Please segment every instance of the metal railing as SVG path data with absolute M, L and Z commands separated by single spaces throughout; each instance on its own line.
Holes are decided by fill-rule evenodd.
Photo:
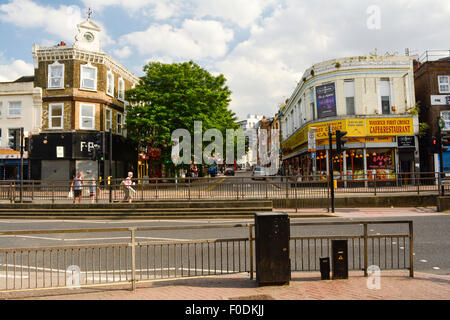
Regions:
M 276 176 L 256 177 L 256 181 L 248 177 L 230 177 L 220 176 L 213 178 L 164 178 L 134 179 L 131 194 L 132 201 L 147 201 L 171 199 L 187 200 L 210 199 L 238 200 L 243 199 L 329 199 L 329 180 L 327 175 L 307 176 Z M 368 194 L 372 195 L 402 193 L 441 195 L 450 190 L 450 177 L 441 178 L 441 173 L 435 172 L 428 173 L 350 174 L 335 175 L 336 186 L 334 194 L 345 196 L 352 194 Z M 71 182 L 67 180 L 53 181 L 43 181 L 29 180 L 20 185 L 17 181 L 0 181 L 0 200 L 15 202 L 23 201 L 46 202 L 65 202 L 69 203 L 73 200 L 68 198 Z M 109 185 L 96 183 L 95 192 L 91 198 L 90 192 L 91 187 L 89 181 L 85 181 L 82 187 L 82 203 L 103 203 L 124 201 L 125 191 L 120 179 L 113 179 Z
M 176 230 L 243 228 L 251 228 L 250 223 L 229 225 L 170 227 L 156 227 L 54 230 L 10 231 L 0 232 L 1 237 L 16 236 L 34 237 L 39 234 L 56 235 L 98 233 L 113 233 L 117 236 L 128 233 L 128 241 L 123 243 L 111 243 L 67 246 L 51 246 L 16 248 L 0 248 L 0 296 L 2 291 L 21 291 L 45 289 L 72 288 L 130 284 L 134 291 L 138 282 L 144 282 L 167 279 L 248 272 L 253 269 L 253 252 L 250 245 L 251 237 L 243 237 L 214 239 L 170 240 L 136 241 L 140 238 L 147 239 L 152 237 L 138 237 L 136 233 Z
M 128 240 L 122 243 L 111 243 L 82 245 L 15 248 L 0 248 L 0 297 L 2 292 L 118 285 L 129 284 L 134 291 L 136 284 L 167 279 L 174 279 L 240 273 L 248 273 L 253 280 L 255 262 L 254 247 L 254 223 L 243 223 L 241 224 L 223 224 L 204 226 L 133 227 L 129 228 L 51 230 L 13 231 L 1 231 L 0 236 L 35 236 L 39 234 L 56 235 L 78 234 L 113 233 Z M 350 243 L 349 250 L 349 270 L 363 270 L 366 277 L 369 265 L 377 265 L 381 269 L 407 269 L 414 277 L 414 262 L 413 221 L 353 221 L 351 222 L 291 223 L 290 254 L 292 271 L 317 271 L 319 267 L 319 257 L 331 256 L 330 241 L 334 239 L 348 239 Z M 152 232 L 152 237 L 157 237 L 158 233 L 170 231 L 237 229 L 241 229 L 239 236 L 233 238 L 172 240 L 153 239 L 144 233 Z M 315 227 L 332 227 L 329 233 L 335 232 L 344 226 L 362 226 L 362 232 L 354 235 L 344 234 L 325 234 L 322 228 L 317 235 L 299 235 L 294 232 L 299 227 L 304 228 L 300 233 L 310 232 Z M 396 226 L 402 224 L 409 226 L 407 233 L 369 235 L 368 225 L 383 225 Z M 142 238 L 146 241 L 136 241 Z
M 414 250 L 413 237 L 413 221 L 353 221 L 351 222 L 327 222 L 318 224 L 304 223 L 291 223 L 291 227 L 306 227 L 311 228 L 313 225 L 328 226 L 362 226 L 359 233 L 354 235 L 337 235 L 297 236 L 291 237 L 290 249 L 292 270 L 299 271 L 319 271 L 319 257 L 332 257 L 331 246 L 331 240 L 339 239 L 348 240 L 348 252 L 349 270 L 363 270 L 366 277 L 369 265 L 376 265 L 382 270 L 388 270 L 405 269 L 410 271 L 410 276 L 413 277 L 414 273 L 414 265 L 413 254 Z M 392 234 L 380 234 L 370 235 L 368 229 L 368 225 L 386 225 L 388 224 L 397 225 L 402 224 L 408 226 L 408 232 Z
M 426 50 L 419 58 L 419 62 L 422 63 L 428 62 L 431 61 L 436 61 L 440 59 L 449 58 L 450 58 L 450 50 Z

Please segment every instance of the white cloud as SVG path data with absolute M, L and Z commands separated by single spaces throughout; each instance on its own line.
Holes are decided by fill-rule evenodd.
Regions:
M 175 0 L 104 0 L 82 0 L 86 7 L 91 7 L 94 11 L 98 10 L 101 11 L 105 8 L 111 6 L 120 7 L 128 11 L 128 14 L 133 15 L 137 13 L 141 13 L 146 16 L 150 16 L 158 20 L 164 20 L 176 16 L 181 12 L 183 12 L 182 8 L 184 8 L 184 1 Z
M 22 60 L 15 60 L 10 63 L 0 64 L 0 82 L 6 82 L 13 81 L 23 76 L 29 76 L 34 74 L 34 68 L 33 64 L 29 64 Z
M 195 15 L 200 18 L 207 17 L 221 18 L 234 23 L 238 25 L 239 27 L 244 28 L 250 27 L 259 18 L 260 18 L 265 8 L 275 2 L 272 0 L 248 0 L 244 1 L 240 0 L 198 0 L 196 1 L 197 6 L 195 10 Z
M 129 57 L 132 53 L 132 52 L 129 46 L 124 46 L 124 47 L 117 49 L 113 50 L 113 54 L 119 58 L 121 59 L 125 59 Z
M 220 22 L 208 20 L 185 20 L 180 28 L 176 28 L 166 24 L 161 25 L 155 24 L 144 31 L 135 32 L 125 35 L 120 38 L 120 43 L 126 45 L 135 47 L 140 54 L 149 54 L 164 55 L 176 58 L 195 59 L 208 58 L 206 57 L 219 58 L 226 54 L 228 48 L 227 43 L 233 39 L 233 30 L 224 28 Z
M 80 23 L 83 19 L 79 7 L 62 5 L 56 9 L 49 6 L 41 6 L 29 0 L 14 0 L 6 4 L 0 6 L 0 21 L 11 23 L 22 28 L 40 28 L 51 34 L 57 35 L 63 40 L 73 40 L 76 33 L 76 24 Z
M 318 0 L 314 1 L 285 0 L 283 6 L 279 6 L 268 16 L 251 26 L 249 39 L 238 44 L 223 60 L 215 62 L 215 68 L 226 76 L 230 88 L 233 92 L 231 107 L 241 119 L 249 113 L 264 114 L 268 116 L 275 114 L 279 103 L 290 97 L 303 72 L 313 64 L 333 58 L 368 54 L 377 48 L 380 55 L 387 52 L 403 54 L 406 47 L 420 53 L 429 49 L 441 49 L 445 44 L 441 41 L 448 38 L 446 26 L 450 15 L 450 2 L 446 0 L 435 0 L 432 7 L 427 0 L 402 0 L 380 3 L 381 15 L 381 29 L 376 31 L 367 29 L 367 8 L 374 3 L 368 0 L 358 1 L 349 0 L 333 1 Z
M 41 29 L 50 34 L 58 36 L 62 40 L 72 43 L 78 31 L 76 25 L 85 20 L 78 6 L 72 6 L 60 5 L 57 9 L 50 6 L 42 6 L 37 4 L 30 0 L 13 0 L 7 4 L 0 5 L 0 21 L 10 23 L 22 28 L 37 29 Z M 102 39 L 102 44 L 107 45 L 115 43 L 102 25 L 98 23 L 103 30 L 101 35 Z

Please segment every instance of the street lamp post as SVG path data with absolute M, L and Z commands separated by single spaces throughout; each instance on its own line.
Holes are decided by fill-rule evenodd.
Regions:
M 283 113 L 280 109 L 278 118 L 279 126 L 279 158 L 280 174 L 282 171 L 282 136 L 281 121 L 281 117 L 285 115 Z

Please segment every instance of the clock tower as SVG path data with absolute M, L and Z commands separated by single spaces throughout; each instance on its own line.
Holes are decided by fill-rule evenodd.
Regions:
M 101 48 L 101 44 L 100 37 L 101 28 L 96 24 L 88 17 L 85 21 L 77 25 L 78 29 L 78 33 L 75 38 L 74 47 L 79 49 L 96 52 L 102 52 Z

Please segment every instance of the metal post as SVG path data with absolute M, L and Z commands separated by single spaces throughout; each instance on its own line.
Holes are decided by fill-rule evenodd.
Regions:
M 55 186 L 53 181 L 51 184 L 52 192 L 52 204 L 54 204 L 55 200 L 54 194 L 54 190 Z
M 297 182 L 296 180 L 294 189 L 295 197 L 295 211 L 297 214 L 298 210 L 297 195 L 297 184 L 298 180 Z
M 136 229 L 134 228 L 130 228 L 131 234 L 131 257 L 132 277 L 131 276 L 132 289 L 133 293 L 136 289 L 136 276 L 135 272 L 136 266 L 136 254 L 135 233 Z
M 24 147 L 23 143 L 24 133 L 24 129 L 22 126 L 20 129 L 20 203 L 23 203 L 23 165 Z
M 413 221 L 409 221 L 409 232 L 410 250 L 410 272 L 410 277 L 414 277 L 414 248 L 413 225 Z
M 364 223 L 364 262 L 364 276 L 367 277 L 368 275 L 368 271 L 367 273 L 368 267 L 368 227 L 367 223 Z
M 34 179 L 32 182 L 32 191 L 31 198 L 33 202 L 34 200 Z
M 289 180 L 289 176 L 287 176 L 286 179 L 286 199 L 285 197 L 286 201 L 285 199 L 286 206 L 284 207 L 288 208 L 288 204 L 289 192 L 289 182 L 288 184 Z
M 374 195 L 376 196 L 377 195 L 376 190 L 376 181 L 377 175 L 375 172 L 374 177 Z
M 13 198 L 14 200 L 13 195 L 13 186 L 12 188 L 13 183 L 11 182 L 10 181 L 9 194 L 10 198 L 10 202 L 12 203 L 14 202 Z
M 251 223 L 249 226 L 249 243 L 250 249 L 249 247 L 250 255 L 250 279 L 253 280 L 253 267 L 254 269 L 253 262 L 254 258 L 253 245 L 253 231 Z
M 109 176 L 111 176 L 111 181 L 112 179 L 112 132 L 110 128 L 109 133 Z M 112 203 L 112 185 L 110 185 L 109 190 L 109 203 Z
M 332 135 L 331 126 L 329 126 L 329 133 L 328 131 L 329 139 L 329 154 L 328 158 L 329 166 L 329 174 L 331 201 L 331 212 L 333 213 L 335 212 L 334 185 L 334 172 L 333 161 L 332 140 Z
M 188 178 L 188 198 L 190 202 L 191 198 L 191 186 L 192 182 L 193 182 L 191 178 Z

